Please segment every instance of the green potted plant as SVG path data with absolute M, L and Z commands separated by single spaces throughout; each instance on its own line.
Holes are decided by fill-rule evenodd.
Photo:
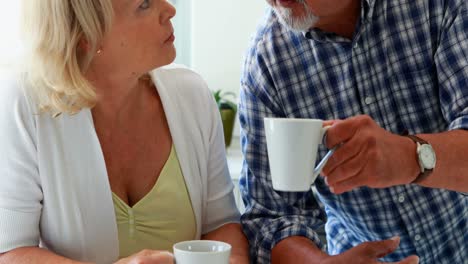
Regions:
M 237 106 L 233 101 L 236 96 L 234 92 L 228 92 L 220 90 L 213 91 L 213 95 L 218 106 L 220 112 L 223 125 L 224 136 L 225 144 L 226 148 L 230 146 L 234 127 L 237 110 Z M 233 100 L 229 100 L 230 96 Z

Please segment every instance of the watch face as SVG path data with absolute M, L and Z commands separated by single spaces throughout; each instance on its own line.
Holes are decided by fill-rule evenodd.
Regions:
M 425 169 L 432 169 L 435 167 L 436 159 L 435 153 L 433 149 L 430 145 L 426 144 L 422 144 L 420 150 L 420 154 L 419 156 L 423 166 L 424 166 Z

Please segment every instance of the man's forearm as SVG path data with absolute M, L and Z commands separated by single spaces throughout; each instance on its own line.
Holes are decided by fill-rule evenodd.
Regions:
M 314 243 L 307 238 L 298 236 L 294 236 L 285 239 L 281 241 L 272 249 L 271 260 L 271 264 L 277 264 L 290 263 L 293 259 L 295 264 L 303 264 L 301 263 L 314 264 L 319 263 L 328 256 L 325 252 L 321 251 Z
M 245 236 L 242 231 L 240 224 L 227 224 L 207 234 L 202 236 L 202 239 L 207 240 L 213 240 L 222 241 L 228 243 L 232 246 L 231 256 L 231 260 L 235 263 L 249 263 L 249 247 L 248 242 Z
M 22 248 L 18 248 L 0 255 L 0 264 L 25 264 L 44 263 L 55 264 L 53 263 L 62 264 L 84 264 L 84 262 L 79 262 L 64 258 L 44 249 L 41 249 L 37 247 L 24 247 Z
M 468 192 L 468 164 L 467 160 L 468 152 L 468 131 L 460 130 L 451 131 L 437 134 L 422 134 L 418 136 L 429 142 L 433 147 L 436 153 L 437 159 L 435 168 L 432 174 L 420 183 L 421 186 L 436 188 L 442 188 L 462 192 Z

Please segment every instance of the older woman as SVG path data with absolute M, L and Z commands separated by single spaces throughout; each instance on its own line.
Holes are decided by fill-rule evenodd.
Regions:
M 0 263 L 67 263 L 86 262 L 109 263 L 172 263 L 171 246 L 178 241 L 197 239 L 223 240 L 233 246 L 232 263 L 248 263 L 248 246 L 238 222 L 239 213 L 235 206 L 232 192 L 233 186 L 227 169 L 220 118 L 210 92 L 200 77 L 189 70 L 175 66 L 166 67 L 175 59 L 173 28 L 170 21 L 176 10 L 165 0 L 52 0 L 28 1 L 23 3 L 28 52 L 25 73 L 13 78 L 4 78 L 0 84 Z

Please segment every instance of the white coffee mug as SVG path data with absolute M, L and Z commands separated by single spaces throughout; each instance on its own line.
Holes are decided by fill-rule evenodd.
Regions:
M 323 127 L 323 120 L 315 119 L 268 118 L 264 118 L 264 126 L 267 144 L 267 149 L 273 188 L 278 191 L 297 192 L 302 192 L 309 191 L 313 183 L 325 165 L 329 158 L 334 152 L 336 148 L 329 151 L 316 168 L 315 165 L 318 148 L 324 139 L 328 127 Z
M 174 255 L 176 264 L 229 264 L 229 260 L 231 252 L 231 245 L 227 243 L 219 241 L 203 240 L 193 240 L 191 241 L 187 241 L 176 243 L 173 247 Z

